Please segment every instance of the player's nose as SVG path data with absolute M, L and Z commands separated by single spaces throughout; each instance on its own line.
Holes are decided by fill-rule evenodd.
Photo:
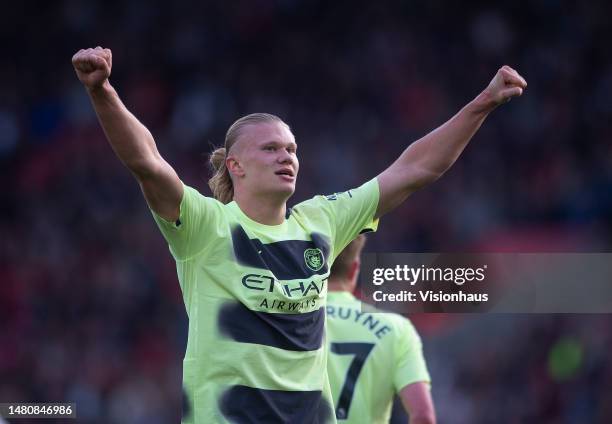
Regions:
M 283 149 L 281 149 L 277 158 L 278 162 L 284 164 L 292 164 L 293 162 L 293 157 L 287 150 Z

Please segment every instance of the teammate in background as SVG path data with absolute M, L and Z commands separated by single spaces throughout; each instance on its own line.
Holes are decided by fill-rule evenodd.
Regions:
M 360 255 L 365 243 L 365 235 L 360 235 L 345 248 L 335 261 L 329 276 L 327 308 L 327 339 L 330 349 L 327 366 L 337 419 L 344 423 L 389 423 L 394 396 L 398 394 L 410 418 L 410 424 L 435 424 L 435 413 L 430 391 L 430 378 L 423 355 L 420 337 L 408 319 L 394 313 L 374 313 L 362 312 L 362 303 L 353 296 L 360 268 Z
M 312 423 L 335 422 L 326 368 L 327 352 L 323 340 L 325 317 L 324 307 L 329 269 L 338 253 L 364 229 L 374 229 L 378 218 L 396 207 L 414 191 L 436 180 L 453 164 L 484 120 L 497 106 L 522 93 L 527 84 L 517 72 L 506 66 L 500 69 L 485 90 L 446 123 L 409 146 L 396 161 L 378 176 L 355 189 L 327 197 L 317 196 L 288 209 L 286 203 L 294 192 L 299 168 L 295 138 L 288 125 L 279 118 L 268 114 L 254 114 L 238 119 L 227 131 L 224 147 L 213 151 L 211 162 L 216 172 L 209 183 L 215 198 L 206 197 L 182 182 L 173 168 L 160 156 L 151 133 L 125 107 L 109 81 L 112 65 L 111 50 L 99 47 L 78 51 L 72 59 L 76 74 L 85 87 L 107 138 L 117 156 L 134 175 L 175 260 L 189 322 L 188 342 L 183 365 L 183 381 L 190 413 L 182 419 L 184 423 Z

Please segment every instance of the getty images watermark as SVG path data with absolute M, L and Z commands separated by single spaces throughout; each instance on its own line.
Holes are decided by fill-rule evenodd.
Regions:
M 412 286 L 425 282 L 457 285 L 461 286 L 467 283 L 484 281 L 487 264 L 477 268 L 451 267 L 434 267 L 422 265 L 418 267 L 397 264 L 394 268 L 375 268 L 372 273 L 372 284 L 379 286 L 389 282 L 403 282 Z M 488 302 L 488 293 L 481 293 L 465 292 L 461 290 L 457 292 L 448 292 L 444 290 L 424 289 L 419 288 L 417 291 L 401 290 L 397 293 L 386 293 L 381 289 L 373 291 L 372 296 L 375 302 L 395 301 L 406 302 L 415 302 L 419 300 L 423 302 Z
M 359 284 L 365 301 L 382 311 L 390 311 L 404 313 L 417 312 L 472 313 L 476 312 L 529 313 L 612 313 L 612 253 L 591 253 L 435 254 L 394 254 L 364 254 Z

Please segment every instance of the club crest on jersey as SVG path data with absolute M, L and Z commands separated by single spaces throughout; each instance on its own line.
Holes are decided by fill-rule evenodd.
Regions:
M 304 251 L 304 257 L 306 265 L 312 270 L 316 271 L 320 270 L 323 266 L 325 261 L 324 260 L 323 252 L 318 248 L 309 248 Z

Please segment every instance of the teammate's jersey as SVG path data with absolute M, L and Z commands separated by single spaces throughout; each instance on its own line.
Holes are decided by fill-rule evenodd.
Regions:
M 235 202 L 225 205 L 186 186 L 180 208 L 180 219 L 174 224 L 153 213 L 176 261 L 178 276 L 189 320 L 188 342 L 183 367 L 183 382 L 189 412 L 183 416 L 183 423 L 207 424 L 221 422 L 248 423 L 320 423 L 335 422 L 326 368 L 327 352 L 325 341 L 325 302 L 329 269 L 337 254 L 357 235 L 365 229 L 375 230 L 376 224 L 373 220 L 379 197 L 378 182 L 374 179 L 358 188 L 329 196 L 318 196 L 293 207 L 282 224 L 271 226 L 258 223 L 246 216 Z
M 389 423 L 393 398 L 403 387 L 416 382 L 430 382 L 430 377 L 423 357 L 421 340 L 410 321 L 398 314 L 362 312 L 361 302 L 350 293 L 333 291 L 328 293 L 327 306 L 327 340 L 330 346 L 328 361 L 328 372 L 338 423 Z

